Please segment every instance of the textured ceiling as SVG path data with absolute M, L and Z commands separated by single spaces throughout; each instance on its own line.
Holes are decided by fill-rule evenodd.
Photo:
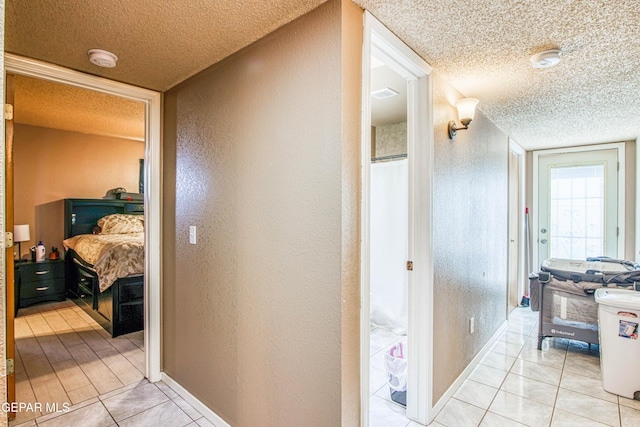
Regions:
M 407 120 L 407 83 L 405 79 L 384 64 L 380 63 L 380 66 L 372 67 L 371 78 L 371 92 L 389 88 L 397 92 L 397 95 L 383 99 L 379 99 L 371 98 L 371 125 L 378 126 L 403 122 Z
M 326 0 L 161 0 L 5 0 L 5 51 L 158 91 L 165 91 L 211 65 L 321 4 Z M 119 58 L 117 68 L 103 69 L 88 62 L 87 51 L 93 47 L 114 52 Z
M 88 90 L 57 83 L 16 75 L 15 82 L 14 119 L 17 123 L 96 135 L 140 140 L 144 139 L 145 126 L 144 107 L 143 103 Z
M 479 109 L 524 148 L 534 149 L 636 139 L 640 133 L 640 10 L 638 0 L 489 0 L 473 1 L 451 0 L 355 0 L 356 4 L 368 10 L 409 45 L 433 67 L 435 71 L 467 97 L 480 98 Z M 535 69 L 530 65 L 530 57 L 541 50 L 558 47 L 563 51 L 562 62 L 553 68 Z
M 640 11 L 637 0 L 355 0 L 356 4 L 370 11 L 434 67 L 436 72 L 466 96 L 480 98 L 479 109 L 524 148 L 534 149 L 636 139 L 640 131 Z M 317 6 L 325 0 L 257 0 L 241 2 L 237 0 L 105 0 L 97 1 L 75 0 L 6 0 L 5 49 L 10 52 L 144 87 L 164 91 Z M 532 69 L 529 59 L 534 53 L 554 46 L 563 50 L 563 61 L 554 68 Z M 88 63 L 86 53 L 91 47 L 113 51 L 120 59 L 115 69 L 103 69 Z

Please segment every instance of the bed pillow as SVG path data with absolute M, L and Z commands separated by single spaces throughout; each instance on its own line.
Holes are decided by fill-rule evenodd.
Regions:
M 101 234 L 120 234 L 139 233 L 144 232 L 144 215 L 118 214 L 111 214 L 99 219 L 97 224 L 101 229 Z

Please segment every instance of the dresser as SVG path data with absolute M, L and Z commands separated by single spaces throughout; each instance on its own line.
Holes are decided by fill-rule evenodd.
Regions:
M 40 262 L 23 262 L 15 264 L 15 277 L 17 301 L 16 309 L 27 307 L 34 304 L 46 301 L 65 301 L 65 265 L 63 260 L 58 259 L 56 260 L 47 260 Z

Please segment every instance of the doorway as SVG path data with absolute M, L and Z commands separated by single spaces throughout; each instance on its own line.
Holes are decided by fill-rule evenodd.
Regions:
M 145 296 L 144 313 L 144 338 L 146 377 L 152 382 L 160 380 L 160 251 L 161 244 L 160 205 L 161 192 L 160 185 L 160 170 L 161 94 L 148 90 L 100 78 L 27 58 L 5 54 L 5 72 L 73 86 L 125 98 L 143 103 L 145 107 L 144 175 L 145 189 L 144 199 L 145 209 L 145 277 L 144 292 Z
M 508 185 L 509 197 L 509 205 L 508 210 L 509 214 L 508 227 L 509 248 L 508 253 L 508 286 L 507 315 L 522 302 L 521 297 L 528 294 L 525 281 L 529 273 L 525 257 L 529 252 L 524 246 L 528 243 L 525 236 L 525 208 L 524 204 L 525 160 L 525 151 L 512 141 L 510 141 L 509 164 L 509 181 Z
M 534 151 L 534 211 L 537 213 L 533 229 L 535 266 L 547 258 L 582 259 L 589 257 L 606 256 L 614 258 L 624 257 L 624 144 L 609 144 L 598 146 L 559 150 Z
M 408 171 L 407 148 L 407 81 L 376 57 L 372 55 L 371 82 L 371 132 L 370 195 L 370 310 L 371 316 L 370 355 L 370 419 L 374 420 L 384 418 L 387 413 L 399 414 L 401 420 L 406 404 L 406 373 L 407 365 L 404 353 L 407 348 L 408 316 L 408 286 L 409 272 L 406 267 L 408 256 Z M 396 357 L 391 359 L 390 353 Z
M 391 162 L 385 165 L 392 169 L 397 165 L 396 178 L 398 191 L 391 191 L 396 197 L 406 189 L 406 198 L 399 203 L 406 205 L 405 213 L 398 213 L 406 218 L 406 227 L 396 220 L 392 226 L 401 236 L 394 235 L 397 244 L 404 247 L 393 262 L 394 281 L 402 282 L 406 279 L 406 291 L 403 284 L 393 292 L 400 315 L 389 316 L 396 321 L 401 316 L 402 308 L 406 302 L 406 348 L 402 353 L 407 362 L 406 381 L 406 411 L 401 416 L 425 425 L 433 419 L 431 402 L 432 340 L 432 283 L 433 277 L 431 237 L 433 134 L 431 68 L 369 13 L 365 13 L 365 23 L 363 68 L 362 162 L 363 197 L 362 201 L 361 340 L 361 424 L 368 427 L 370 415 L 371 366 L 381 359 L 371 357 L 371 328 L 374 279 L 372 265 L 375 261 L 373 245 L 381 234 L 374 235 L 372 223 L 380 212 L 373 213 L 373 191 L 372 154 L 380 160 Z M 400 140 L 406 141 L 406 153 L 377 153 L 371 151 L 376 134 L 372 129 L 374 111 L 372 107 L 373 71 L 377 63 L 391 71 L 400 81 L 398 88 L 406 89 L 407 99 L 401 103 L 406 114 L 406 122 L 396 118 L 387 124 L 403 135 Z M 386 93 L 402 91 L 389 87 Z M 401 170 L 404 161 L 406 172 Z

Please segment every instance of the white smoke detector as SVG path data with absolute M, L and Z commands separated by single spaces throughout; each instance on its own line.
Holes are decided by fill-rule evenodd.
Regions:
M 104 50 L 98 49 L 90 49 L 88 52 L 90 62 L 98 66 L 108 68 L 114 68 L 118 59 L 116 55 L 110 52 Z
M 548 68 L 554 66 L 560 62 L 562 53 L 560 49 L 549 49 L 536 54 L 531 57 L 530 60 L 534 68 Z

